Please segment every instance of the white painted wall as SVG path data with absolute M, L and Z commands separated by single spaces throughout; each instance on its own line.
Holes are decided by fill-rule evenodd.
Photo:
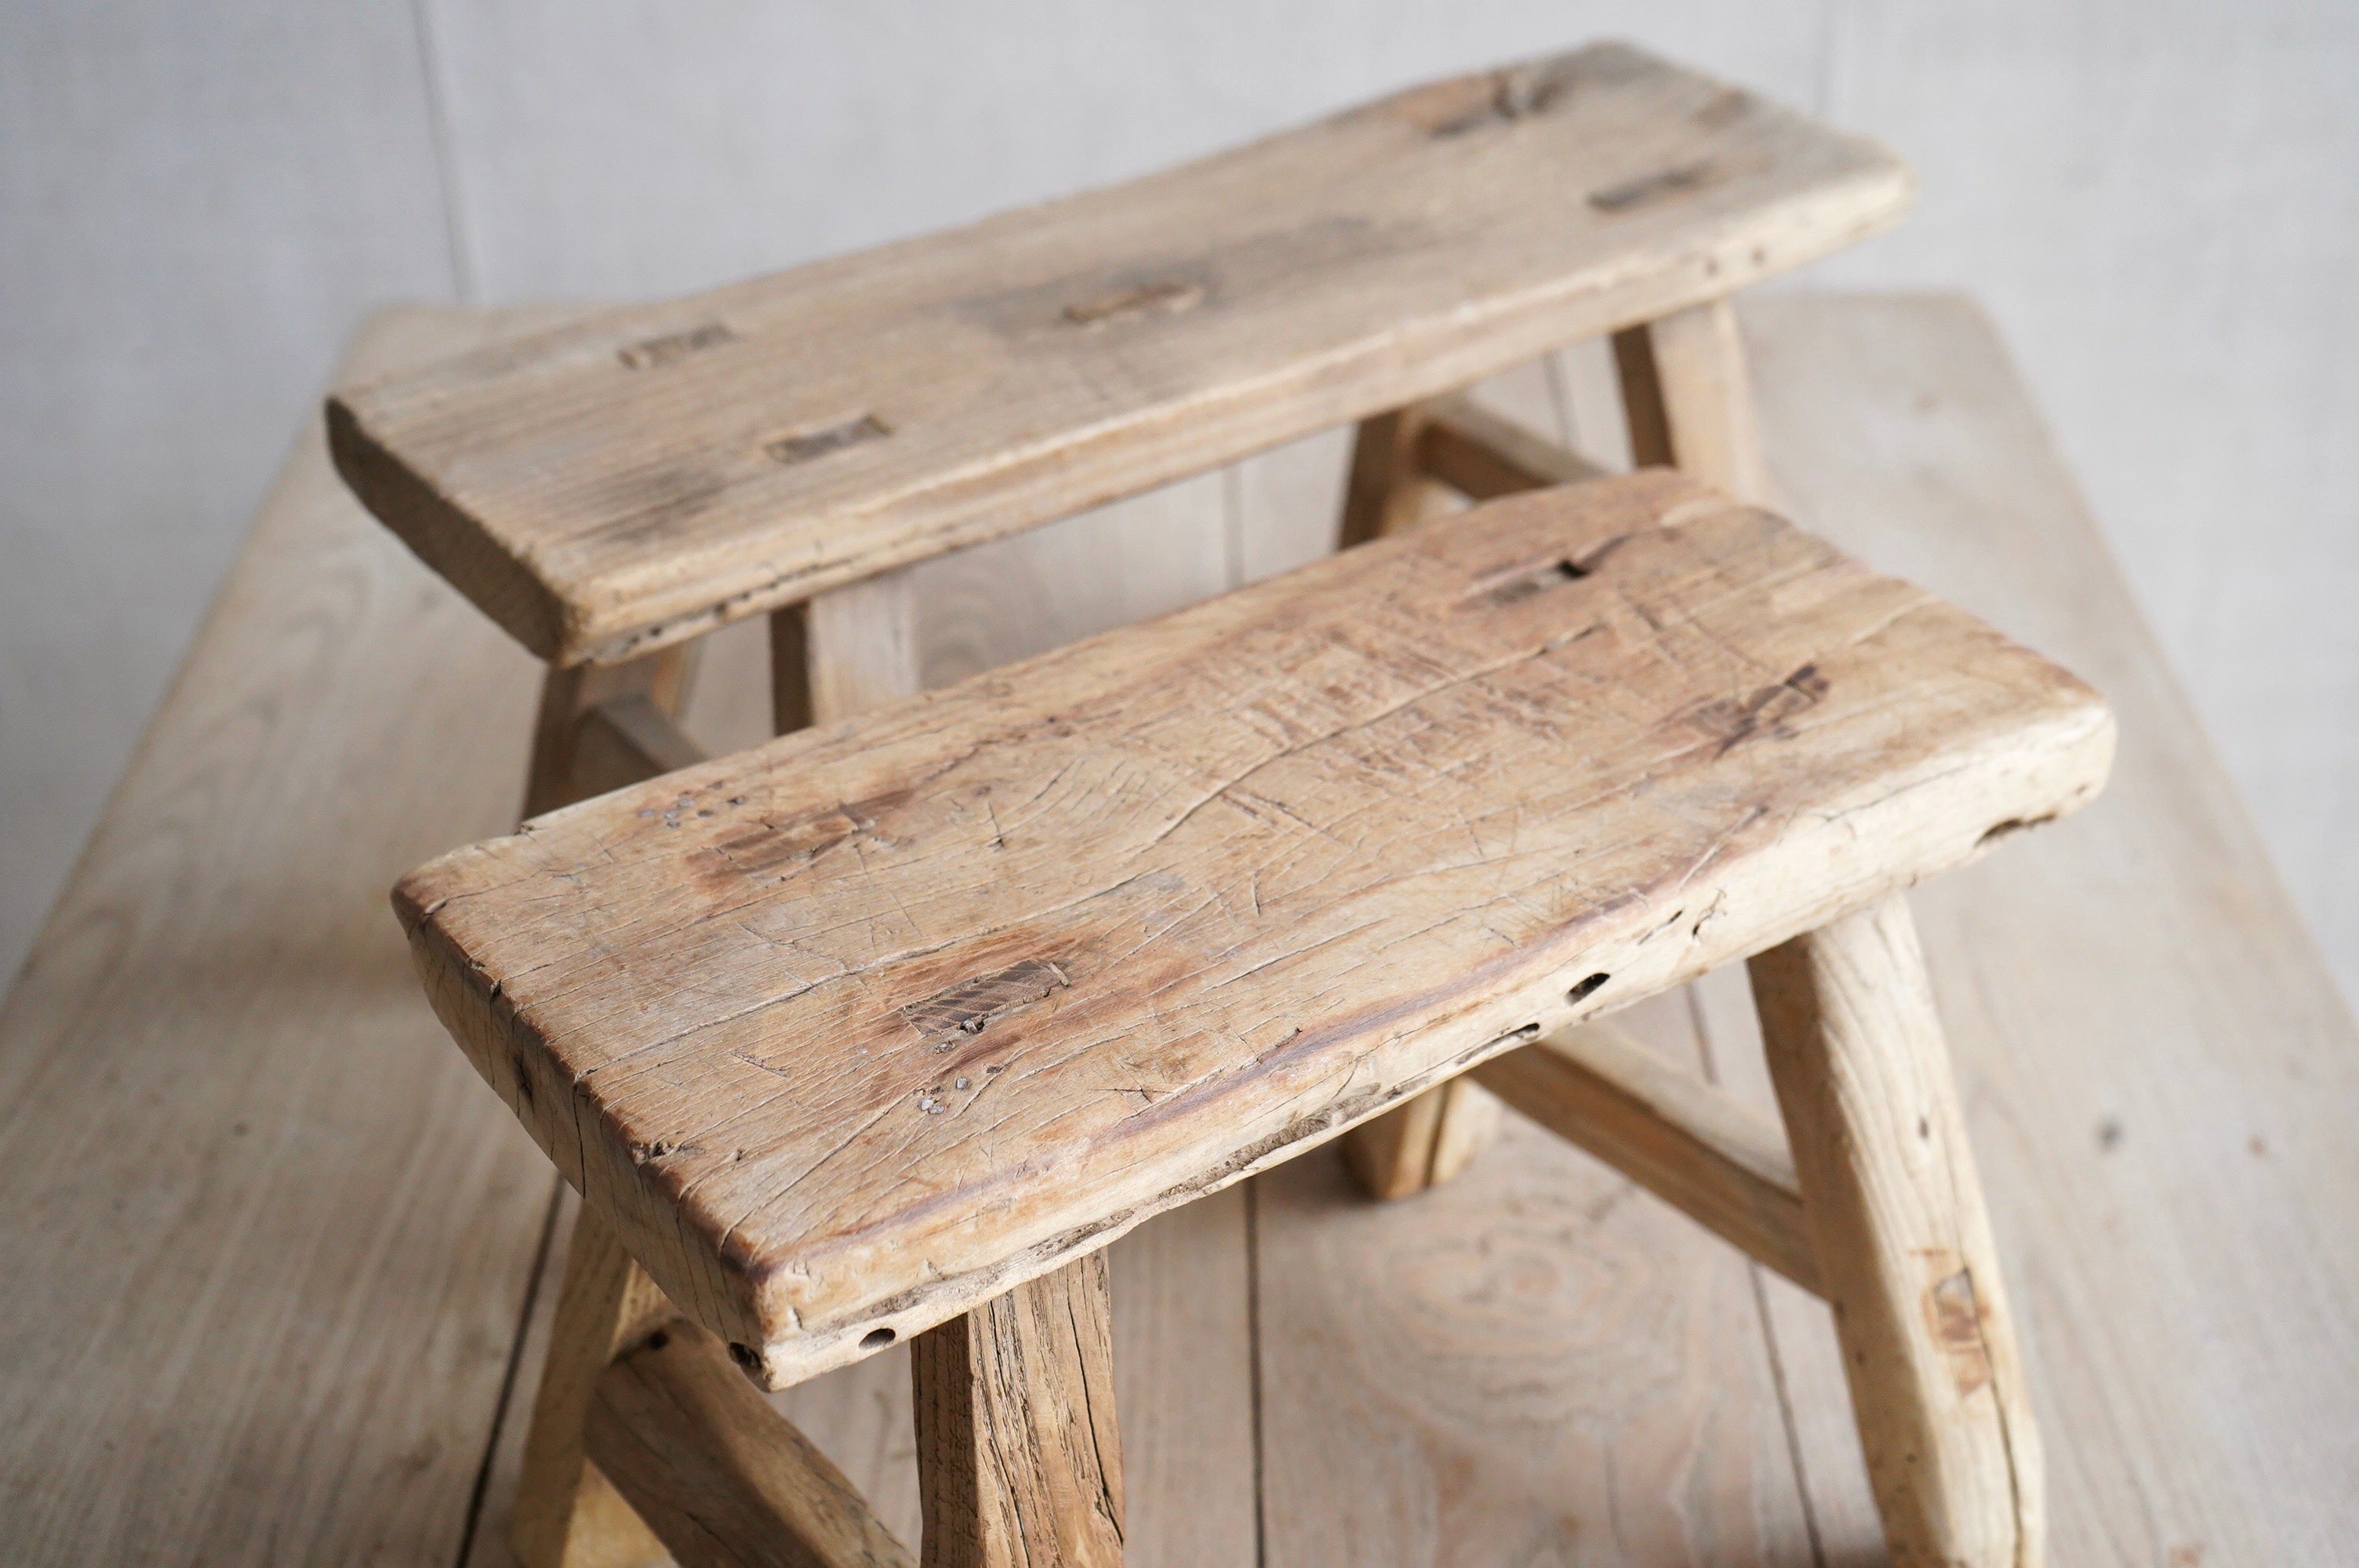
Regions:
M 1717 0 L 1537 4 L 1503 0 L 1002 0 L 996 4 L 712 0 L 358 0 L 307 8 L 242 0 L 11 0 L 0 24 L 0 975 L 13 970 L 346 330 L 369 305 L 405 297 L 498 301 L 678 290 L 890 238 L 1157 166 L 1421 78 L 1610 34 L 1635 38 L 1893 142 L 1919 165 L 1925 194 L 1913 222 L 1813 275 L 1846 286 L 1959 286 L 1979 293 L 2007 332 L 2349 991 L 2359 993 L 2359 854 L 2339 830 L 2359 791 L 2359 7 L 2332 0 Z

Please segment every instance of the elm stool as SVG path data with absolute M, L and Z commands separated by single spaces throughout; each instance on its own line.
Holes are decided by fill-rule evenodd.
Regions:
M 1240 1181 L 1468 1072 L 1832 1303 L 1860 1433 L 1897 1563 L 1993 1567 L 2041 1561 L 2041 1473 L 2021 1362 L 1904 890 L 2093 796 L 2109 767 L 2114 727 L 2103 702 L 2075 678 L 1920 589 L 1878 575 L 1764 511 L 1659 470 L 1506 498 L 1176 613 L 565 808 L 412 872 L 395 897 L 438 1015 L 583 1198 L 519 1509 L 559 1522 L 557 1557 L 597 1561 L 585 1457 L 681 1563 L 908 1562 L 838 1473 L 758 1395 L 911 1339 L 927 1564 L 1114 1564 L 1123 1547 L 1103 1247 L 1147 1217 Z M 1750 963 L 1787 1136 L 1700 1083 L 1636 1059 L 1586 1022 L 1741 958 Z

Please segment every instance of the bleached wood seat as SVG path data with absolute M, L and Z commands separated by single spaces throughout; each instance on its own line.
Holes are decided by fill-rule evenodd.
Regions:
M 2037 1452 L 1988 1236 L 1900 891 L 2092 797 L 2110 763 L 2112 720 L 2085 686 L 1958 611 L 1677 474 L 1650 473 L 1507 499 L 1147 624 L 575 806 L 414 871 L 396 897 L 439 1014 L 651 1285 L 620 1310 L 589 1425 L 592 1454 L 628 1468 L 665 1446 L 620 1443 L 633 1409 L 711 1410 L 724 1394 L 626 1399 L 690 1335 L 713 1335 L 748 1372 L 777 1388 L 916 1334 L 929 1562 L 1010 1560 L 937 1554 L 937 1517 L 991 1538 L 986 1518 L 1120 1516 L 1096 1253 L 1139 1220 L 1279 1162 L 1468 1067 L 1578 1137 L 1583 1087 L 1645 1098 L 1688 1154 L 1622 1153 L 1625 1168 L 1837 1303 L 1864 1434 L 1895 1541 L 1975 1563 L 2010 1562 L 2038 1525 Z M 1568 1027 L 1750 956 L 1793 1144 L 1791 1171 L 1734 1149 L 1727 1121 L 1642 1093 Z M 1057 1440 L 998 1445 L 973 1435 L 996 1419 Z M 740 1478 L 745 1496 L 804 1495 L 774 1476 Z M 671 1486 L 614 1477 L 635 1502 Z
M 1847 244 L 1898 218 L 1910 190 L 1905 167 L 1884 149 L 1622 45 L 1603 45 L 1516 67 L 1440 81 L 1185 167 L 931 235 L 667 302 L 611 310 L 572 326 L 346 391 L 329 408 L 338 467 L 375 514 L 527 648 L 558 665 L 614 662 L 923 559 L 1215 466 L 1305 433 L 1447 392 L 1557 346 L 1667 317 Z

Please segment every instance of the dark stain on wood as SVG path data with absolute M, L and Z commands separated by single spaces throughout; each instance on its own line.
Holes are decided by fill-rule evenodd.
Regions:
M 1066 305 L 1062 313 L 1067 320 L 1081 327 L 1096 328 L 1119 319 L 1152 314 L 1177 314 L 1201 304 L 1208 293 L 1203 283 L 1193 278 L 1175 277 L 1141 283 Z
M 766 444 L 763 449 L 774 461 L 788 466 L 807 462 L 846 449 L 886 438 L 892 433 L 891 427 L 873 413 L 866 412 L 828 426 L 780 438 Z
M 1590 192 L 1587 200 L 1590 206 L 1600 212 L 1616 215 L 1701 189 L 1725 178 L 1725 171 L 1714 159 L 1704 158 L 1653 172 Z
M 739 340 L 736 335 L 724 322 L 709 322 L 689 330 L 647 339 L 617 349 L 617 358 L 625 368 L 636 371 L 656 368 L 677 362 L 697 352 Z
M 828 849 L 861 835 L 876 836 L 879 816 L 908 801 L 913 790 L 904 788 L 773 822 L 756 822 L 713 842 L 708 852 L 721 862 L 721 874 L 730 878 L 766 876 L 790 865 L 809 861 Z
M 1736 746 L 1758 735 L 1779 736 L 1784 720 L 1819 702 L 1829 687 L 1814 664 L 1804 664 L 1781 681 L 1759 687 L 1743 699 L 1721 698 L 1701 705 L 1684 717 L 1687 723 L 1719 742 L 1717 754 L 1724 755 Z
M 1927 1308 L 1933 1331 L 1950 1362 L 1952 1379 L 1959 1393 L 1966 1396 L 1989 1384 L 1993 1375 L 1983 1331 L 1983 1314 L 1969 1270 L 1960 1269 L 1937 1281 L 1927 1294 Z
M 1755 101 L 1750 93 L 1737 88 L 1728 88 L 1720 92 L 1692 113 L 1690 118 L 1693 124 L 1709 130 L 1721 129 L 1741 118 L 1754 106 Z
M 1011 340 L 1037 339 L 1048 332 L 1069 351 L 1074 328 L 1134 327 L 1220 306 L 1224 300 L 1273 291 L 1285 285 L 1332 287 L 1338 273 L 1359 264 L 1417 249 L 1426 241 L 1422 230 L 1407 224 L 1375 222 L 1355 214 L 1323 216 L 1246 237 L 1217 248 L 1150 254 L 957 302 L 953 308 L 989 330 Z
M 1644 59 L 1629 49 L 1609 45 L 1533 61 L 1510 68 L 1454 78 L 1405 92 L 1370 108 L 1407 120 L 1431 137 L 1446 140 L 1514 124 L 1560 110 L 1584 91 L 1630 80 L 1645 69 Z
M 1036 1002 L 1071 982 L 1055 962 L 1029 958 L 995 972 L 961 981 L 920 1001 L 901 1008 L 902 1016 L 928 1040 L 945 1047 L 960 1037 L 981 1033 L 993 1021 Z

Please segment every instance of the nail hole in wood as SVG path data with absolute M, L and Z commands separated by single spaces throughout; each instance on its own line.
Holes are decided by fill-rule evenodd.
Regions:
M 897 1337 L 896 1330 L 889 1326 L 882 1326 L 870 1331 L 862 1337 L 861 1345 L 864 1349 L 874 1350 L 891 1345 Z
M 1569 989 L 1566 998 L 1568 1004 L 1577 1004 L 1596 992 L 1609 981 L 1610 975 L 1601 972 L 1589 975 Z

